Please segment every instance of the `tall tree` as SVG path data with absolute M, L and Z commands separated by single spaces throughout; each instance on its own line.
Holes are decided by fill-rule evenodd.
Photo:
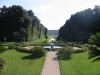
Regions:
M 43 37 L 45 37 L 45 32 L 46 32 L 45 28 L 47 28 L 41 24 L 39 18 L 36 16 L 34 14 L 32 10 L 28 10 L 28 11 L 23 8 L 22 6 L 17 5 L 13 5 L 9 7 L 4 6 L 1 8 L 0 9 L 0 35 L 1 33 L 0 41 L 3 41 L 4 37 L 8 38 L 7 39 L 7 41 L 13 41 L 15 40 L 15 36 L 17 36 L 16 32 L 17 32 L 19 36 L 22 36 L 18 33 L 20 33 L 22 27 L 25 31 L 26 31 L 28 35 L 28 36 L 24 39 L 28 41 L 29 40 L 33 40 Z M 18 40 L 16 41 L 20 41 L 23 39 L 18 39 L 20 40 L 16 39 Z M 21 38 L 23 37 L 19 37 Z
M 90 9 L 90 8 L 84 10 L 76 13 L 72 15 L 71 16 L 69 20 L 66 20 L 65 24 L 59 29 L 59 37 L 62 37 L 63 39 L 67 39 L 67 40 L 80 42 L 82 38 L 83 42 L 84 43 L 88 43 L 88 41 L 89 37 L 93 34 L 96 34 L 96 32 L 100 32 L 100 7 L 98 6 L 97 5 L 94 9 Z

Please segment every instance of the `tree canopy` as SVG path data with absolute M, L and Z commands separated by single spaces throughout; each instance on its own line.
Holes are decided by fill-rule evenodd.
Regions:
M 47 28 L 41 24 L 39 18 L 36 16 L 34 14 L 32 10 L 27 10 L 29 11 L 25 10 L 22 6 L 17 5 L 13 5 L 9 7 L 6 7 L 4 4 L 4 6 L 0 8 L 0 36 L 1 34 L 0 39 L 0 41 L 3 41 L 5 36 L 7 39 L 7 41 L 22 41 L 22 39 L 24 36 L 27 41 L 32 40 L 39 39 L 37 38 L 45 37 L 46 32 L 45 34 L 46 31 L 47 33 Z M 14 36 L 20 37 L 16 39 L 17 38 Z M 20 33 L 22 32 L 25 34 Z
M 60 26 L 59 33 L 59 37 L 63 37 L 61 38 L 72 41 L 81 41 L 82 38 L 83 43 L 84 43 L 88 42 L 88 40 L 92 34 L 96 34 L 96 32 L 100 32 L 100 6 L 95 6 L 94 9 L 90 9 L 90 8 L 84 10 L 76 13 L 72 15 L 71 15 L 70 19 L 66 20 L 65 24 L 61 27 Z

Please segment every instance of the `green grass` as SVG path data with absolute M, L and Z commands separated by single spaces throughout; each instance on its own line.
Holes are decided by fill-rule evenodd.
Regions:
M 84 53 L 80 53 L 72 54 L 72 58 L 69 60 L 59 60 L 60 64 L 61 70 L 62 75 L 100 75 L 100 66 L 99 68 L 100 64 L 100 61 L 96 62 L 92 62 L 93 59 L 88 59 L 88 54 L 87 56 L 88 52 L 82 52 Z
M 2 57 L 6 58 L 7 63 L 6 68 L 4 71 L 3 70 L 1 75 L 40 75 L 41 70 L 44 62 L 45 57 L 43 57 L 35 59 L 31 59 L 30 54 L 17 52 L 16 50 L 12 49 L 13 50 L 8 50 L 1 54 L 0 53 L 0 57 Z
M 25 44 L 30 44 L 37 43 L 41 43 L 46 41 L 46 40 L 45 36 L 44 38 L 37 39 L 33 41 L 25 42 Z M 14 44 L 16 42 L 0 42 L 0 44 L 2 44 L 4 46 L 11 45 L 9 44 Z M 49 35 L 47 40 L 48 42 L 51 37 L 52 36 L 50 36 Z M 23 42 L 18 42 L 21 43 Z
M 45 37 L 43 38 L 32 41 L 35 42 L 42 42 L 46 41 L 46 38 Z M 52 37 L 50 36 L 49 35 L 47 41 Z
M 33 44 L 36 43 L 34 44 L 38 43 L 36 44 L 41 43 L 46 43 L 46 41 L 45 37 L 43 38 L 41 38 L 33 41 L 27 42 L 24 43 L 27 44 Z M 48 42 L 51 37 L 52 36 L 50 36 L 49 35 L 47 40 Z

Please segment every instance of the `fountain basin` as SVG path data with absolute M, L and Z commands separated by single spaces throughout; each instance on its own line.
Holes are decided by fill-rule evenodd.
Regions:
M 53 46 L 53 49 L 62 48 L 61 46 Z M 51 49 L 51 46 L 45 46 L 42 48 L 46 48 Z

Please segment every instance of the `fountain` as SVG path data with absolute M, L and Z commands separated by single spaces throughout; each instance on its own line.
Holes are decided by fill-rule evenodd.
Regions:
M 51 51 L 53 49 L 54 43 L 50 43 L 51 47 Z
M 51 46 L 45 46 L 43 47 L 51 50 L 52 50 L 60 48 L 63 48 L 59 46 L 55 46 L 54 44 L 56 41 L 54 37 L 51 37 L 50 41 L 49 39 L 50 45 Z

